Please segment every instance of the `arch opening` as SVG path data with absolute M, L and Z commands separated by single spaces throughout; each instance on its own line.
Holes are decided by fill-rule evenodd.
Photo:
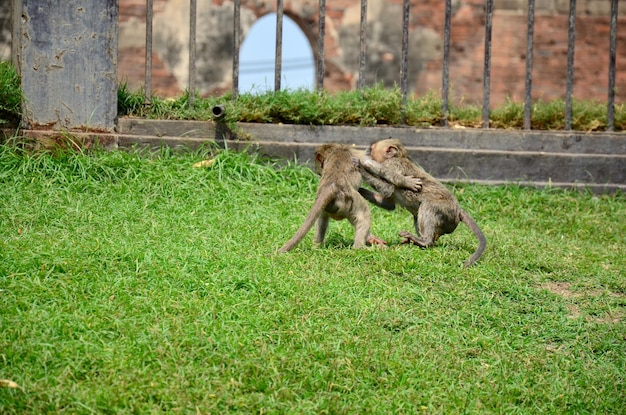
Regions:
M 269 13 L 257 20 L 250 29 L 243 41 L 240 51 L 239 91 L 243 93 L 263 93 L 274 89 L 275 52 L 276 48 L 276 13 Z M 315 67 L 313 51 L 309 40 L 294 20 L 285 14 L 283 20 L 282 66 L 281 81 L 281 89 L 288 89 L 292 90 L 303 89 L 313 90 L 315 83 Z

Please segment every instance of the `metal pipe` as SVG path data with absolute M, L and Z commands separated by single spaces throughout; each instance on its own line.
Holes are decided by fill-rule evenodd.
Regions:
M 365 77 L 366 58 L 367 50 L 367 0 L 361 0 L 360 32 L 360 44 L 359 67 L 359 75 L 357 87 L 358 89 L 362 89 L 364 85 Z
M 275 91 L 280 91 L 281 87 L 282 58 L 282 43 L 283 21 L 283 15 L 284 11 L 283 6 L 283 0 L 277 0 L 276 27 L 276 36 L 275 43 L 276 41 L 275 56 L 275 69 L 274 80 L 275 85 L 274 87 Z
M 144 105 L 148 106 L 151 105 L 152 83 L 152 49 L 153 15 L 153 0 L 146 0 L 146 39 L 145 62 L 145 83 L 144 87 L 145 91 L 145 98 Z
M 448 126 L 448 121 L 449 105 L 448 101 L 449 97 L 449 66 L 450 44 L 451 18 L 452 11 L 451 2 L 453 0 L 446 0 L 445 8 L 444 25 L 443 56 L 442 85 L 442 120 L 441 122 L 442 126 Z
M 531 127 L 532 89 L 532 80 L 533 58 L 534 30 L 534 22 L 535 0 L 529 0 L 528 4 L 527 33 L 526 69 L 525 78 L 525 102 L 524 107 L 523 128 L 528 131 Z
M 402 124 L 406 124 L 406 105 L 408 89 L 408 85 L 407 81 L 408 75 L 408 55 L 409 33 L 410 5 L 410 0 L 403 0 L 403 12 L 402 35 L 402 45 L 401 68 L 401 97 L 402 95 L 401 108 Z
M 485 38 L 484 70 L 483 89 L 483 109 L 482 113 L 483 117 L 483 128 L 489 128 L 490 84 L 491 60 L 491 42 L 492 32 L 493 10 L 493 0 L 486 0 L 486 15 Z
M 324 72 L 325 71 L 324 52 L 325 26 L 325 0 L 319 0 L 319 17 L 318 28 L 317 61 L 317 84 L 316 89 L 319 91 L 323 90 L 323 86 Z
M 225 109 L 224 105 L 219 104 L 212 107 L 212 114 L 215 121 L 215 139 L 218 144 L 223 148 L 227 148 L 227 140 L 231 139 L 232 133 L 226 124 L 225 119 Z
M 234 0 L 234 11 L 233 34 L 234 42 L 233 49 L 233 64 L 232 99 L 234 100 L 238 99 L 239 70 L 239 51 L 241 42 L 240 13 L 240 0 Z
M 617 38 L 617 27 L 618 5 L 618 0 L 612 0 L 611 3 L 610 32 L 609 64 L 608 97 L 607 120 L 607 131 L 614 131 L 614 115 L 615 85 L 616 48 Z
M 190 38 L 189 45 L 189 81 L 188 102 L 190 110 L 194 108 L 195 94 L 196 60 L 196 32 L 197 10 L 197 0 L 190 0 L 190 15 L 189 34 Z
M 19 61 L 22 57 L 21 52 L 21 37 L 22 29 L 21 25 L 23 12 L 23 0 L 14 0 L 10 2 L 11 6 L 10 10 L 11 12 L 11 60 L 18 74 L 21 78 L 22 69 Z
M 224 105 L 220 104 L 213 106 L 212 110 L 212 114 L 215 119 L 220 119 L 224 118 L 225 114 L 225 109 Z
M 570 0 L 569 20 L 568 29 L 568 58 L 567 63 L 566 86 L 565 111 L 565 130 L 572 130 L 572 103 L 573 81 L 574 63 L 575 41 L 575 35 L 576 31 L 575 27 L 576 13 L 576 0 Z

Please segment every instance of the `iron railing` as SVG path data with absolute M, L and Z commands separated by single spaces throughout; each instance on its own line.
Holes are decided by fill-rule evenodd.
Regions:
M 489 127 L 491 78 L 491 43 L 494 0 L 485 0 L 485 38 L 483 80 L 482 124 L 484 129 Z M 607 131 L 614 131 L 615 87 L 615 69 L 616 63 L 618 0 L 611 0 L 607 110 Z M 535 0 L 528 0 L 527 27 L 527 50 L 526 54 L 524 110 L 523 129 L 531 129 L 532 113 L 532 82 Z M 572 103 L 574 71 L 574 50 L 576 30 L 576 0 L 570 0 L 569 12 L 568 43 L 565 102 L 565 130 L 572 130 Z M 442 124 L 446 127 L 449 113 L 449 73 L 451 18 L 452 13 L 451 0 L 445 0 L 442 67 Z M 407 76 L 408 68 L 409 32 L 410 0 L 403 0 L 402 45 L 400 84 L 403 114 L 408 92 Z M 235 0 L 233 10 L 234 23 L 233 28 L 234 42 L 232 72 L 232 98 L 237 99 L 239 92 L 239 53 L 242 37 L 240 21 L 241 0 Z M 316 89 L 323 90 L 325 65 L 324 45 L 325 31 L 326 5 L 325 0 L 319 0 L 319 15 L 316 64 Z M 149 104 L 151 95 L 153 0 L 146 0 L 146 56 L 145 79 L 146 103 Z M 195 95 L 196 17 L 196 0 L 190 0 L 190 20 L 189 105 L 193 108 Z M 276 0 L 276 51 L 275 58 L 274 87 L 276 91 L 281 90 L 282 60 L 282 32 L 284 13 L 283 0 Z M 365 84 L 365 72 L 367 68 L 367 0 L 361 0 L 359 71 L 357 88 L 363 88 Z

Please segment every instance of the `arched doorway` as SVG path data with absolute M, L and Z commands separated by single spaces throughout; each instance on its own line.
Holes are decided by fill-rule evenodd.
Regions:
M 274 88 L 276 17 L 276 13 L 270 13 L 257 20 L 243 40 L 240 53 L 239 92 L 244 93 L 248 92 L 257 93 L 263 93 Z M 308 39 L 295 22 L 284 14 L 283 28 L 281 89 L 306 89 L 313 90 L 315 83 L 315 66 L 312 49 Z

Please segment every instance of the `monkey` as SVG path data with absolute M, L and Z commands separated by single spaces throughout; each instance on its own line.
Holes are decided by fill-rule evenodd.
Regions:
M 407 189 L 417 192 L 421 191 L 421 179 L 411 176 L 403 176 L 375 161 L 368 156 L 365 151 L 351 148 L 354 164 L 359 167 L 363 180 L 376 189 L 378 193 L 372 192 L 371 190 L 360 187 L 358 191 L 366 200 L 373 201 L 375 205 L 390 211 L 395 209 L 395 201 L 391 198 L 396 187 Z M 366 164 L 368 168 L 364 168 Z
M 360 248 L 366 245 L 367 240 L 374 241 L 370 236 L 371 213 L 366 201 L 357 191 L 362 181 L 362 177 L 358 166 L 355 165 L 350 147 L 336 144 L 325 144 L 317 148 L 315 154 L 315 170 L 321 176 L 314 204 L 304 222 L 293 237 L 280 248 L 278 252 L 286 252 L 292 249 L 301 241 L 316 221 L 314 240 L 315 244 L 323 244 L 330 217 L 336 220 L 348 219 L 355 229 L 353 248 Z
M 292 238 L 279 249 L 281 253 L 290 251 L 301 241 L 317 220 L 314 238 L 315 244 L 322 244 L 327 230 L 329 219 L 341 220 L 348 219 L 355 229 L 353 248 L 363 248 L 367 243 L 385 246 L 386 242 L 370 234 L 371 214 L 368 204 L 358 191 L 363 179 L 362 174 L 369 175 L 355 163 L 355 157 L 364 156 L 351 146 L 338 144 L 324 144 L 317 148 L 315 154 L 315 170 L 321 176 L 314 204 L 304 222 Z M 421 189 L 421 181 L 415 178 L 401 176 L 384 168 L 378 172 L 387 180 L 403 188 L 417 190 Z M 386 205 L 387 201 L 378 198 L 380 204 Z
M 377 176 L 381 166 L 400 175 L 411 176 L 421 179 L 422 188 L 419 192 L 403 188 L 399 188 L 382 180 L 374 181 L 370 183 L 380 194 L 375 198 L 371 192 L 359 192 L 362 196 L 372 203 L 388 210 L 392 210 L 396 203 L 402 206 L 413 214 L 416 236 L 407 231 L 398 232 L 400 236 L 406 239 L 401 243 L 412 243 L 423 248 L 432 247 L 441 235 L 452 233 L 460 222 L 465 223 L 478 239 L 479 245 L 477 249 L 463 265 L 468 268 L 481 257 L 486 247 L 486 238 L 472 217 L 461 208 L 455 196 L 441 183 L 419 166 L 409 159 L 406 149 L 398 139 L 384 139 L 371 144 L 368 154 L 360 159 L 362 168 Z

